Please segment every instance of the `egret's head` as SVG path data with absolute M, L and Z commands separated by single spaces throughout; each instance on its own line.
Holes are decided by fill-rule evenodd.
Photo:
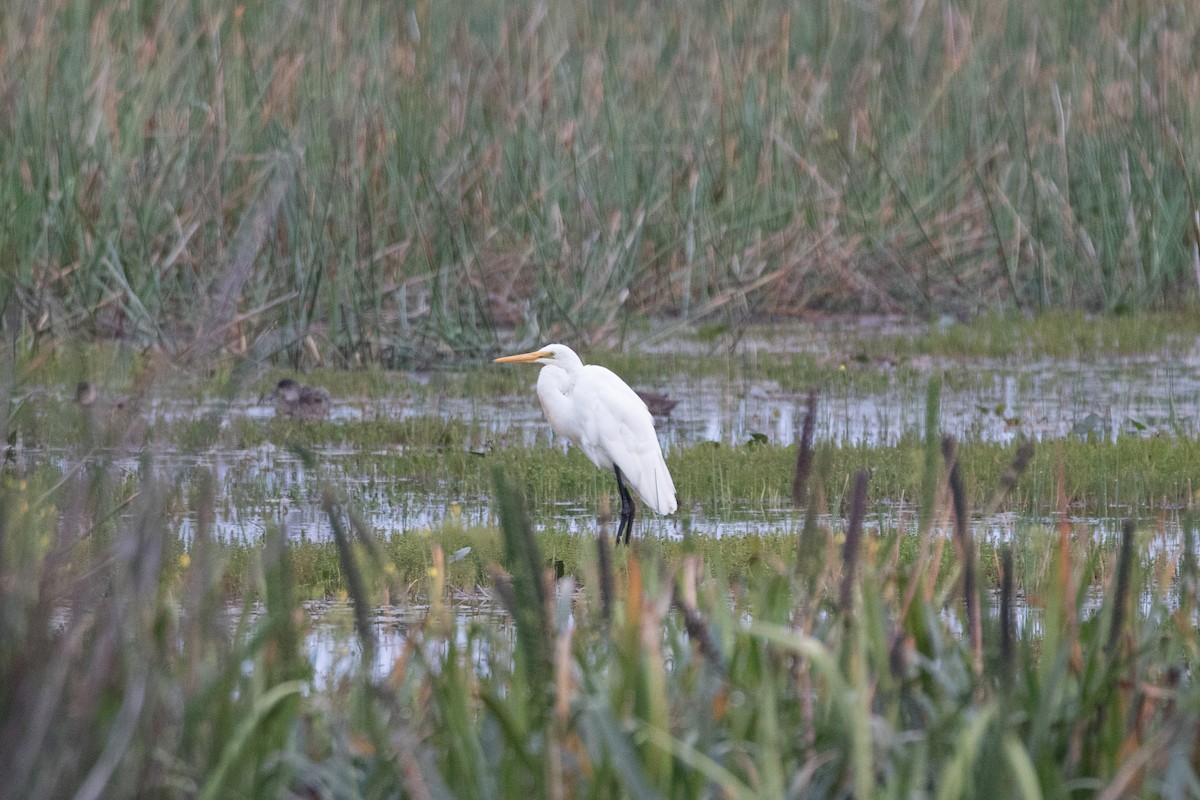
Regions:
M 538 350 L 525 353 L 496 358 L 494 363 L 536 363 L 548 365 L 555 365 L 565 368 L 582 365 L 581 359 L 568 347 L 561 344 L 548 344 Z

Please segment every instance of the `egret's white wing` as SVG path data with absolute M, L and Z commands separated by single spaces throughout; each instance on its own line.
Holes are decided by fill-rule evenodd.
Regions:
M 630 387 L 613 372 L 597 365 L 587 365 L 577 377 L 572 392 L 575 416 L 579 424 L 577 443 L 593 462 L 604 468 L 618 467 L 630 485 L 646 504 L 662 515 L 672 513 L 677 507 L 675 487 L 664 460 L 650 414 L 645 404 Z

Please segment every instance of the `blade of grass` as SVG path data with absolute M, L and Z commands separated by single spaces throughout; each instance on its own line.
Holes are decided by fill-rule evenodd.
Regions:
M 220 757 L 199 794 L 199 800 L 213 800 L 222 794 L 227 777 L 237 761 L 244 756 L 248 743 L 263 722 L 277 707 L 291 696 L 300 694 L 305 691 L 306 683 L 302 681 L 287 681 L 271 688 L 255 700 L 248 715 L 240 721 L 231 738 L 222 749 Z

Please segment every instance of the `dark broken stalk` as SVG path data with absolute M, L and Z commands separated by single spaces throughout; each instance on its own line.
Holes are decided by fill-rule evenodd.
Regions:
M 1118 555 L 1117 570 L 1109 639 L 1106 648 L 1111 663 L 1117 652 L 1125 623 L 1132 567 L 1135 526 L 1132 520 L 1125 520 L 1123 524 L 1121 547 Z
M 1013 557 L 1011 547 L 1007 545 L 1002 548 L 1000 600 L 999 618 L 1000 624 L 1000 659 L 1002 667 L 1001 679 L 1006 686 L 1011 682 L 1014 668 L 1014 645 L 1015 639 L 1013 597 L 1014 576 Z
M 342 516 L 343 512 L 332 491 L 327 488 L 322 495 L 322 507 L 329 519 L 341 566 L 346 575 L 347 587 L 352 603 L 356 629 L 363 648 L 363 662 L 367 664 L 374 663 L 375 643 L 370 621 L 368 600 L 364 580 L 352 548 L 349 535 Z
M 844 570 L 839 597 L 839 608 L 848 619 L 853 610 L 853 594 L 858 566 L 862 526 L 865 515 L 869 470 L 863 469 L 856 472 L 850 516 L 843 549 L 843 564 Z
M 953 436 L 945 436 L 942 441 L 942 451 L 948 472 L 948 484 L 952 501 L 954 521 L 954 538 L 963 566 L 963 592 L 967 618 L 967 629 L 977 675 L 982 673 L 982 628 L 977 583 L 974 542 L 968 523 L 968 515 L 965 489 L 957 456 L 957 447 Z
M 1015 626 L 1013 600 L 1014 576 L 1013 556 L 1011 546 L 1005 545 L 1002 550 L 999 618 L 1000 622 L 1000 658 L 1002 671 L 1001 680 L 1006 687 L 1010 684 L 1014 673 L 1015 655 Z M 985 517 L 995 513 L 1003 499 L 1014 489 L 1020 476 L 1027 468 L 1034 454 L 1034 443 L 1026 440 L 1018 446 L 1012 462 L 1001 477 L 997 489 L 984 511 Z
M 493 564 L 488 566 L 496 594 L 502 606 L 511 614 L 515 616 L 517 608 L 517 601 L 511 575 L 497 565 Z
M 983 510 L 982 515 L 988 517 L 995 513 L 1004 499 L 1015 487 L 1020 477 L 1028 467 L 1034 454 L 1034 443 L 1031 439 L 1018 444 L 1013 460 L 1000 478 L 997 489 Z
M 611 617 L 614 591 L 614 583 L 611 548 L 608 537 L 606 525 L 601 524 L 597 543 L 597 557 L 598 579 L 601 603 L 601 618 L 606 625 L 611 621 Z
M 677 582 L 672 589 L 672 601 L 674 606 L 679 609 L 683 617 L 685 629 L 689 637 L 703 658 L 715 669 L 724 674 L 725 670 L 719 651 L 707 625 L 699 613 L 698 609 L 686 602 Z
M 803 507 L 808 501 L 807 486 L 813 463 L 813 445 L 817 399 L 817 390 L 813 389 L 808 392 L 806 403 L 806 412 L 798 445 L 796 462 L 792 487 L 792 502 L 797 507 Z
M 797 447 L 797 454 L 792 487 L 792 500 L 796 507 L 806 506 L 805 519 L 797 545 L 796 562 L 796 573 L 811 581 L 814 577 L 820 559 L 818 533 L 816 526 L 816 503 L 813 493 L 808 490 L 814 459 L 813 445 L 817 398 L 817 389 L 811 389 L 808 394 L 806 402 L 806 413 Z
M 1189 510 L 1183 514 L 1181 521 L 1181 528 L 1183 545 L 1179 568 L 1179 606 L 1185 618 L 1190 618 L 1190 613 L 1195 604 L 1196 579 L 1197 575 L 1197 561 L 1195 552 L 1197 523 L 1195 512 Z

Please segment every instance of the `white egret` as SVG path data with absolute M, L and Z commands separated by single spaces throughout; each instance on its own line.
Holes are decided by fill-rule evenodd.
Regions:
M 662 454 L 651 415 L 644 401 L 625 382 L 609 369 L 596 365 L 585 365 L 573 350 L 563 344 L 549 344 L 539 350 L 495 359 L 497 363 L 522 362 L 544 364 L 538 379 L 537 393 L 545 415 L 553 429 L 578 447 L 597 467 L 614 470 L 622 504 L 616 540 L 619 544 L 623 533 L 628 545 L 636 510 L 636 506 L 626 485 L 626 480 L 642 500 L 659 514 L 671 514 L 677 509 L 676 490 Z

